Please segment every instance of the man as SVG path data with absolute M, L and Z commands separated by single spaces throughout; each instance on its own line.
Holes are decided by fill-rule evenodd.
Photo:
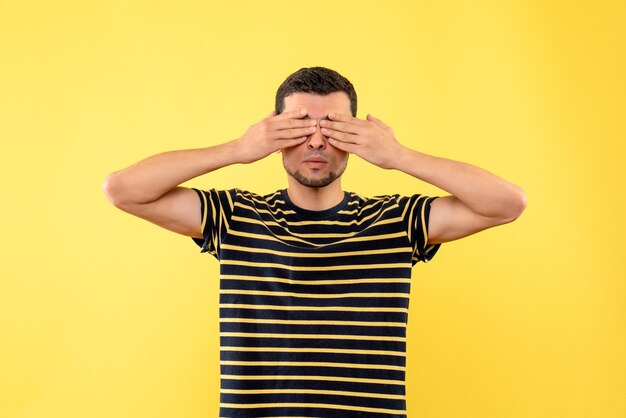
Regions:
M 396 141 L 392 129 L 370 114 L 365 120 L 356 118 L 357 99 L 352 84 L 334 70 L 306 67 L 289 76 L 277 91 L 275 111 L 251 127 L 240 138 L 213 147 L 168 152 L 156 155 L 107 176 L 103 191 L 116 207 L 170 230 L 193 238 L 197 244 L 220 260 L 221 417 L 405 417 L 405 339 L 411 268 L 419 261 L 430 261 L 441 244 L 517 219 L 527 205 L 523 190 L 478 167 L 413 151 Z M 185 181 L 232 164 L 256 161 L 281 150 L 289 188 L 264 196 L 237 189 L 208 191 L 178 187 Z M 451 193 L 444 197 L 390 195 L 367 198 L 341 190 L 341 179 L 351 153 L 379 167 L 399 170 Z

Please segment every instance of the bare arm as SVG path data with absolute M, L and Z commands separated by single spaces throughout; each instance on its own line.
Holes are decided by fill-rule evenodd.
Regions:
M 491 227 L 511 222 L 520 216 L 526 205 L 526 197 L 521 188 L 481 168 L 465 163 L 428 155 L 405 148 L 397 160 L 396 165 L 397 169 L 436 186 L 452 194 L 436 199 L 431 205 L 428 229 L 429 243 L 432 244 L 445 242 L 461 238 Z
M 392 129 L 381 121 L 369 115 L 365 121 L 350 116 L 330 113 L 328 121 L 320 121 L 322 133 L 328 137 L 331 145 L 348 152 L 354 153 L 373 164 L 386 169 L 397 169 L 449 192 L 452 196 L 445 196 L 432 202 L 428 228 L 429 244 L 441 243 L 461 238 L 491 227 L 511 222 L 521 215 L 526 205 L 526 197 L 522 189 L 481 168 L 457 161 L 427 155 L 403 146 L 397 142 Z
M 200 203 L 195 191 L 177 186 L 188 180 L 237 162 L 232 157 L 237 154 L 229 151 L 234 147 L 233 141 L 213 147 L 165 152 L 147 158 L 122 170 L 114 172 L 107 176 L 103 186 L 104 192 L 110 202 L 119 209 L 149 221 L 172 231 L 189 236 L 201 237 Z
M 216 146 L 204 148 L 164 152 L 144 159 L 124 169 L 109 174 L 103 184 L 104 193 L 112 204 L 122 210 L 175 232 L 192 237 L 201 237 L 200 202 L 194 190 L 178 186 L 183 182 L 232 164 L 254 162 L 280 149 L 298 144 L 304 141 L 315 121 L 302 119 L 307 113 L 299 109 L 276 116 L 273 112 L 266 118 L 251 126 L 241 138 Z

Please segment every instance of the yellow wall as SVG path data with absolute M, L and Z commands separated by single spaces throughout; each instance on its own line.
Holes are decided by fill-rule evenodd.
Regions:
M 100 190 L 106 174 L 159 151 L 213 145 L 236 137 L 272 109 L 275 90 L 287 75 L 304 66 L 325 65 L 343 73 L 357 86 L 360 118 L 371 112 L 393 127 L 400 141 L 423 152 L 474 163 L 524 187 L 530 204 L 519 221 L 443 246 L 433 262 L 414 269 L 409 327 L 408 418 L 486 418 L 625 417 L 626 411 L 626 268 L 624 258 L 624 157 L 626 153 L 626 4 L 622 1 L 314 1 L 228 2 L 190 1 L 0 1 L 0 178 L 2 194 L 0 286 L 0 416 L 8 418 L 194 418 L 218 416 L 218 263 L 189 240 L 113 209 Z M 278 155 L 252 165 L 231 167 L 189 182 L 198 187 L 239 187 L 266 193 L 287 185 Z M 435 195 L 443 192 L 403 174 L 380 170 L 354 157 L 344 178 L 344 187 L 365 194 L 422 192 Z

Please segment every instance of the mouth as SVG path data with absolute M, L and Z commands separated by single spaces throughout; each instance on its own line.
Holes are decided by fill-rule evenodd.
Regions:
M 327 160 L 321 157 L 314 157 L 305 158 L 304 163 L 311 168 L 316 169 L 323 168 L 328 162 Z

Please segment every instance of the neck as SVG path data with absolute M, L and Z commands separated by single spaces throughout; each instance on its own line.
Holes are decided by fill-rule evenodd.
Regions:
M 289 186 L 287 190 L 289 197 L 293 204 L 303 209 L 315 211 L 322 211 L 333 207 L 339 204 L 344 199 L 344 193 L 341 188 L 340 177 L 327 186 L 318 188 L 314 188 L 301 185 L 296 180 L 289 176 L 288 179 Z

